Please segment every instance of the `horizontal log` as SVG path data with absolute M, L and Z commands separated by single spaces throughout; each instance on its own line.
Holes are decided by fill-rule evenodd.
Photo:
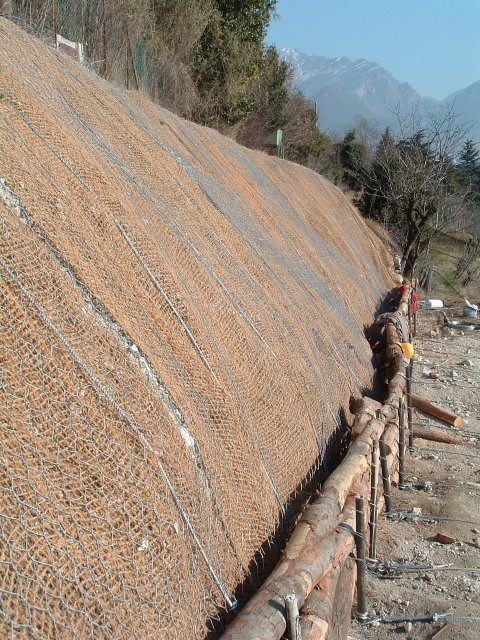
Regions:
M 352 533 L 343 529 L 338 529 L 328 536 L 320 540 L 313 531 L 309 531 L 302 546 L 302 554 L 297 560 L 286 557 L 281 561 L 274 572 L 238 615 L 222 636 L 220 640 L 278 640 L 284 634 L 286 627 L 284 601 L 285 595 L 296 594 L 299 606 L 303 605 L 307 596 L 323 574 L 329 570 L 332 564 L 332 560 L 337 557 L 339 549 L 348 547 L 348 539 L 353 539 Z
M 387 465 L 392 485 L 396 485 L 398 481 L 398 459 L 399 435 L 399 428 L 396 422 L 390 421 L 392 422 L 387 423 L 384 434 L 384 439 L 387 452 Z
M 377 412 L 382 410 L 382 406 L 379 402 L 365 396 L 362 400 L 356 403 L 356 415 L 351 432 L 351 436 L 352 440 L 359 436 L 365 429 L 371 419 L 377 416 Z
M 389 393 L 382 408 L 382 416 L 387 420 L 398 418 L 398 410 L 400 398 L 405 398 L 406 380 L 404 373 L 397 373 L 392 379 L 389 384 Z M 405 358 L 402 357 L 402 363 Z
M 394 325 L 391 324 L 386 327 L 386 348 L 385 355 L 388 378 L 388 396 L 383 406 L 382 413 L 387 420 L 395 417 L 398 407 L 399 399 L 404 396 L 406 387 L 405 370 L 406 365 L 409 363 L 409 359 L 404 355 L 399 343 L 400 338 Z M 398 310 L 406 316 L 408 315 L 408 302 L 411 291 L 411 285 L 407 282 L 404 287 L 403 293 L 400 300 Z
M 328 640 L 346 640 L 351 622 L 351 614 L 356 578 L 356 562 L 352 557 L 348 557 L 343 565 L 338 581 L 333 604 L 333 615 L 329 629 Z
M 427 440 L 450 444 L 462 444 L 464 441 L 462 437 L 455 434 L 450 434 L 442 431 L 430 429 L 422 427 L 415 426 L 413 429 L 413 433 L 414 437 L 421 438 Z
M 373 446 L 377 443 L 384 429 L 384 423 L 371 415 L 383 405 L 373 400 L 366 399 L 364 412 L 357 414 L 355 421 L 366 425 L 363 430 L 352 443 L 345 458 L 327 479 L 317 500 L 305 510 L 286 547 L 283 557 L 264 584 L 235 619 L 220 640 L 279 640 L 286 628 L 284 605 L 284 596 L 295 593 L 300 608 L 314 587 L 339 559 L 346 547 L 353 548 L 354 542 L 352 534 L 344 529 L 338 527 L 339 521 L 347 521 L 354 527 L 354 508 L 351 494 L 362 491 L 367 495 L 368 477 Z
M 463 420 L 461 417 L 438 406 L 425 399 L 413 394 L 412 397 L 412 406 L 430 415 L 455 427 L 459 427 L 463 424 Z
M 403 352 L 400 346 L 401 336 L 399 336 L 396 326 L 392 323 L 388 323 L 385 328 L 386 341 L 387 351 L 387 356 L 401 355 Z
M 286 628 L 284 601 L 285 595 L 294 594 L 297 598 L 298 606 L 302 606 L 315 585 L 331 570 L 332 566 L 343 563 L 354 546 L 353 534 L 348 530 L 338 527 L 339 518 L 334 526 L 324 526 L 323 522 L 311 524 L 304 518 L 305 514 L 310 517 L 307 510 L 296 527 L 286 547 L 283 557 L 264 584 L 238 615 L 222 636 L 220 640 L 277 640 L 281 638 Z M 355 520 L 354 500 L 345 498 L 340 520 L 353 528 Z M 336 513 L 337 502 L 330 504 L 330 512 Z M 321 510 L 315 515 L 324 514 L 326 505 L 320 503 Z
M 342 462 L 332 473 L 326 481 L 322 489 L 322 494 L 336 501 L 338 511 L 342 509 L 346 499 L 351 491 L 351 487 L 355 480 L 361 477 L 370 467 L 370 458 L 373 445 L 377 442 L 384 428 L 383 422 L 371 417 L 364 430 L 351 445 L 345 458 Z M 359 419 L 361 419 L 363 414 L 359 414 Z

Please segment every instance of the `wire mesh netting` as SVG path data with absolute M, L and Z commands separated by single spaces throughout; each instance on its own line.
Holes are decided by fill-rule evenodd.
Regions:
M 127 94 L 0 17 L 0 347 L 1 361 L 0 636 L 7 638 L 202 638 L 221 609 L 230 611 L 266 545 L 280 545 L 276 535 L 295 496 L 325 460 L 328 443 L 344 426 L 338 416 L 350 397 L 371 381 L 370 350 L 362 332 L 388 282 L 382 249 L 341 193 L 319 176 L 299 166 L 246 150 L 215 132 L 181 120 L 137 94 Z
M 0 0 L 0 14 L 15 20 L 28 30 L 56 43 L 59 49 L 72 57 L 79 59 L 102 76 L 124 87 L 140 89 L 164 106 L 180 114 L 191 113 L 194 104 L 200 99 L 185 60 L 201 33 L 201 26 L 213 9 L 210 5 L 197 0 L 181 12 L 175 8 L 175 1 L 152 2 L 148 0 Z M 195 25 L 192 32 L 181 24 L 185 20 Z M 174 28 L 176 37 L 171 38 Z

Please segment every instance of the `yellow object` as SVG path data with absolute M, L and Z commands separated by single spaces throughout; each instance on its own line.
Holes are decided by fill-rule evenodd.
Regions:
M 412 358 L 414 355 L 414 348 L 412 344 L 408 342 L 403 342 L 405 343 L 400 343 L 400 346 L 403 352 L 408 358 Z

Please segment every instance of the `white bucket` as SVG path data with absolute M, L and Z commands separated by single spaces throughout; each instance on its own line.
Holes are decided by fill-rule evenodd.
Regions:
M 442 300 L 434 299 L 427 299 L 424 304 L 424 308 L 430 309 L 434 309 L 443 308 L 444 305 Z

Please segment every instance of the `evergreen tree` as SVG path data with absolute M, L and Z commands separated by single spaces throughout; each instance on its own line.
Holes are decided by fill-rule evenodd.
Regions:
M 372 163 L 371 170 L 367 175 L 365 180 L 363 193 L 360 201 L 359 206 L 365 216 L 386 224 L 389 218 L 398 216 L 398 212 L 392 211 L 392 207 L 389 205 L 387 195 L 388 191 L 389 173 L 388 168 L 394 160 L 395 155 L 393 151 L 395 143 L 389 127 L 387 127 L 381 137 L 376 150 Z M 395 201 L 391 204 L 395 205 Z
M 216 5 L 231 33 L 236 33 L 242 41 L 255 43 L 257 45 L 262 43 L 266 35 L 266 31 L 271 17 L 275 10 L 277 0 L 215 0 Z
M 360 190 L 365 182 L 365 177 L 367 173 L 366 160 L 367 155 L 365 147 L 356 138 L 355 130 L 351 129 L 346 134 L 340 148 L 340 161 L 343 171 L 343 182 L 354 190 Z
M 274 11 L 277 0 L 213 0 L 214 7 L 208 24 L 204 32 L 192 64 L 192 71 L 200 96 L 197 110 L 194 116 L 196 120 L 220 128 L 230 127 L 243 121 L 252 114 L 259 105 L 255 102 L 257 83 L 263 72 L 263 65 L 268 57 L 264 55 L 264 39 L 270 18 Z
M 473 177 L 480 172 L 480 153 L 472 139 L 468 139 L 464 144 L 463 148 L 460 154 L 459 165 L 465 174 Z
M 480 153 L 472 139 L 469 139 L 465 142 L 459 157 L 458 170 L 458 179 L 462 192 L 473 201 L 480 205 Z

